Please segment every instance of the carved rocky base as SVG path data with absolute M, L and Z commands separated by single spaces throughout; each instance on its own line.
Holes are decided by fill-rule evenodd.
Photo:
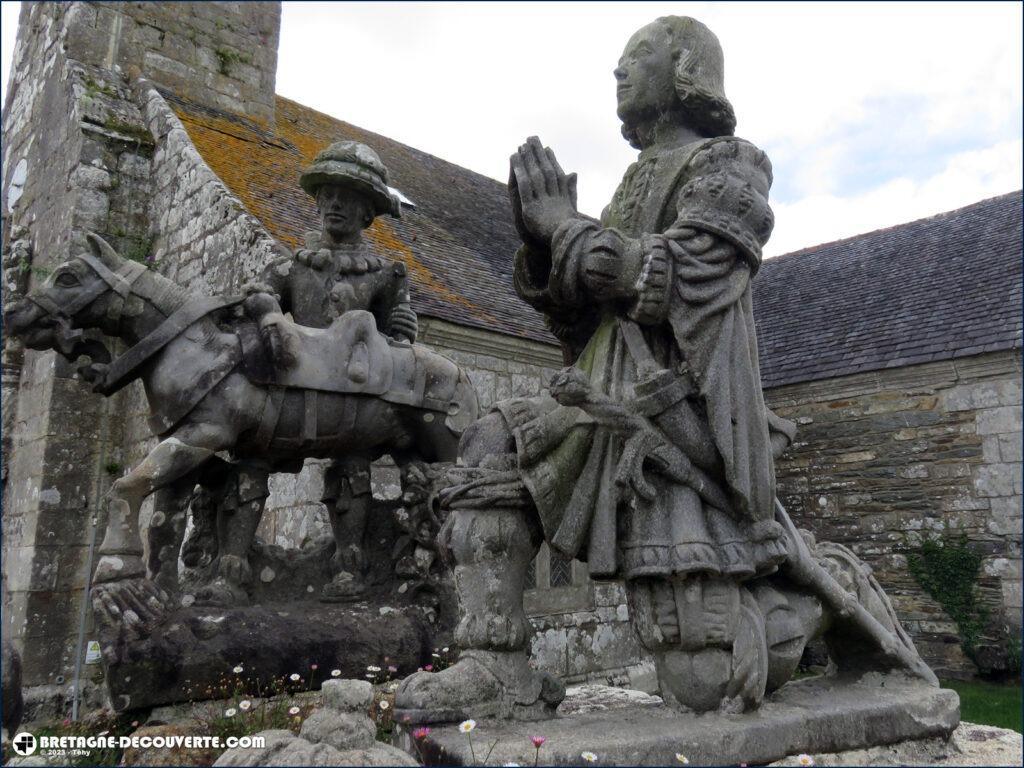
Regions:
M 240 687 L 253 696 L 273 689 L 306 690 L 319 687 L 337 669 L 343 678 L 365 678 L 368 664 L 380 667 L 398 667 L 393 677 L 407 676 L 429 660 L 438 631 L 420 606 L 396 607 L 376 599 L 346 604 L 292 601 L 233 608 L 193 606 L 177 608 L 146 636 L 119 630 L 101 635 L 106 683 L 113 706 L 118 711 L 232 695 Z M 299 675 L 302 680 L 292 681 L 291 675 Z
M 546 738 L 539 761 L 548 765 L 582 765 L 582 753 L 593 753 L 601 765 L 677 765 L 677 753 L 695 765 L 765 764 L 798 753 L 819 754 L 932 737 L 948 737 L 959 722 L 959 699 L 954 691 L 933 687 L 899 673 L 868 673 L 858 678 L 820 677 L 789 682 L 769 697 L 757 711 L 744 714 L 690 714 L 669 708 L 653 697 L 642 704 L 628 699 L 625 707 L 611 704 L 609 709 L 565 714 L 542 723 L 485 720 L 478 723 L 473 735 L 476 751 L 485 751 L 498 740 L 488 764 L 532 764 L 535 758 L 531 736 L 542 735 Z M 433 728 L 419 746 L 427 764 L 473 765 L 468 738 L 454 724 Z M 407 729 L 398 736 L 398 744 L 412 754 L 418 754 Z M 572 711 L 574 698 L 568 695 L 559 712 Z

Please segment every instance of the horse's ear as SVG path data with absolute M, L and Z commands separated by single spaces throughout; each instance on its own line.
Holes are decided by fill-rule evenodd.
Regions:
M 113 248 L 109 243 L 95 233 L 89 232 L 86 237 L 92 251 L 92 254 L 112 270 L 118 269 L 123 263 L 123 259 Z

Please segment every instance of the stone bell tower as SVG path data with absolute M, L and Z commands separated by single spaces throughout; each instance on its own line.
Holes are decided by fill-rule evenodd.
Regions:
M 133 84 L 142 75 L 167 96 L 237 114 L 261 126 L 272 128 L 280 7 L 278 2 L 23 2 L 3 121 L 2 195 L 4 303 L 16 299 L 83 246 L 85 231 L 98 232 L 128 257 L 144 261 L 153 254 L 152 220 L 165 212 L 150 210 L 154 191 L 150 173 L 157 144 L 142 117 Z M 91 393 L 70 365 L 50 352 L 27 351 L 5 340 L 3 360 L 3 639 L 13 641 L 23 656 L 26 686 L 49 685 L 52 696 L 67 695 L 89 628 L 82 598 L 88 578 L 93 527 L 103 525 L 102 495 L 123 469 L 118 436 L 127 429 L 123 395 L 107 400 Z

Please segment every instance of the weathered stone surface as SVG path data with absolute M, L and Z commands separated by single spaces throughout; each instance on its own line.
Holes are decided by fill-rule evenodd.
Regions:
M 567 687 L 565 698 L 558 708 L 558 715 L 564 717 L 585 714 L 592 712 L 628 707 L 653 706 L 663 704 L 662 698 L 633 689 L 594 684 Z
M 939 737 L 930 739 L 912 740 L 884 746 L 826 754 L 816 754 L 812 756 L 816 766 L 1020 766 L 1023 744 L 1021 733 L 1012 730 L 961 722 L 948 739 Z M 801 766 L 799 755 L 790 757 L 770 764 L 774 766 Z
M 378 663 L 386 657 L 406 675 L 423 664 L 422 649 L 429 646 L 432 630 L 419 609 L 396 610 L 382 616 L 375 605 L 301 604 L 287 603 L 228 609 L 192 606 L 169 614 L 152 634 L 120 641 L 104 638 L 106 680 L 115 709 L 124 710 L 217 696 L 222 678 L 234 678 L 233 667 L 241 663 L 244 671 L 238 678 L 251 695 L 267 689 L 277 680 L 296 674 L 302 678 L 293 684 L 294 690 L 306 690 L 330 679 L 331 669 L 339 669 L 346 678 L 363 677 L 368 664 Z M 287 641 L 287 653 L 281 653 L 283 639 Z M 357 702 L 354 693 L 346 701 Z
M 946 737 L 959 723 L 957 694 L 897 676 L 884 677 L 871 673 L 858 680 L 818 678 L 789 682 L 753 713 L 737 715 L 710 713 L 699 715 L 678 712 L 663 705 L 619 707 L 532 723 L 480 720 L 473 735 L 477 745 L 498 740 L 490 762 L 532 764 L 534 753 L 530 736 L 546 736 L 541 761 L 551 765 L 581 765 L 581 752 L 594 752 L 600 764 L 641 765 L 677 765 L 676 753 L 684 755 L 693 765 L 725 765 L 765 763 L 799 753 L 818 754 L 929 737 Z M 429 764 L 471 765 L 472 760 L 465 736 L 455 726 L 433 727 L 422 748 Z M 398 736 L 402 747 L 415 754 L 409 731 Z
M 161 747 L 143 747 L 137 748 L 126 747 L 123 757 L 123 764 L 131 766 L 194 766 L 211 764 L 219 751 L 211 748 L 206 749 L 178 747 L 173 748 Z M 131 735 L 139 737 L 162 737 L 166 738 L 192 736 L 196 735 L 196 727 L 194 723 L 172 723 L 164 725 L 145 726 L 134 731 Z
M 373 688 L 369 681 L 350 679 L 325 681 L 321 689 L 324 706 L 343 713 L 366 713 L 373 702 Z
M 340 750 L 359 749 L 366 749 L 374 744 L 376 735 L 376 726 L 365 713 L 346 713 L 324 708 L 313 712 L 302 724 L 300 736 L 310 742 L 327 744 Z
M 418 766 L 418 762 L 404 752 L 390 745 L 379 743 L 363 749 L 340 750 L 325 743 L 312 743 L 287 731 L 265 731 L 258 734 L 267 740 L 263 749 L 233 749 L 226 752 L 217 759 L 214 766 Z

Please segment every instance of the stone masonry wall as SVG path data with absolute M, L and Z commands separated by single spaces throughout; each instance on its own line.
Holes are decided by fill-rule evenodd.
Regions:
M 3 124 L 3 256 L 5 305 L 45 278 L 52 268 L 85 247 L 84 233 L 97 231 L 128 257 L 153 263 L 150 219 L 152 139 L 127 85 L 127 71 L 136 67 L 164 83 L 173 82 L 172 61 L 193 67 L 191 99 L 242 112 L 255 121 L 271 116 L 279 9 L 277 3 L 198 3 L 194 4 L 76 3 L 23 3 Z M 5 341 L 3 357 L 4 393 L 3 634 L 23 652 L 26 685 L 50 684 L 66 690 L 83 638 L 79 634 L 83 589 L 87 580 L 90 533 L 106 523 L 99 502 L 110 483 L 126 466 L 125 438 L 135 427 L 121 418 L 137 391 L 106 400 L 91 394 L 70 365 L 51 353 L 24 352 L 15 342 Z M 202 48 L 220 49 L 230 74 L 203 74 Z M 188 37 L 193 23 L 191 48 L 174 39 L 177 34 Z M 235 91 L 222 77 L 244 81 Z
M 979 660 L 985 672 L 997 672 L 1006 666 L 1007 637 L 1020 637 L 1021 617 L 1021 360 L 1019 351 L 985 355 L 783 387 L 765 392 L 769 406 L 800 425 L 796 443 L 777 466 L 780 499 L 799 524 L 809 528 L 817 537 L 846 544 L 870 564 L 925 659 L 942 676 L 969 676 L 977 671 L 959 646 L 957 627 L 911 576 L 906 558 L 928 537 L 966 537 L 971 548 L 984 557 L 978 585 L 978 599 L 989 608 L 990 619 Z

